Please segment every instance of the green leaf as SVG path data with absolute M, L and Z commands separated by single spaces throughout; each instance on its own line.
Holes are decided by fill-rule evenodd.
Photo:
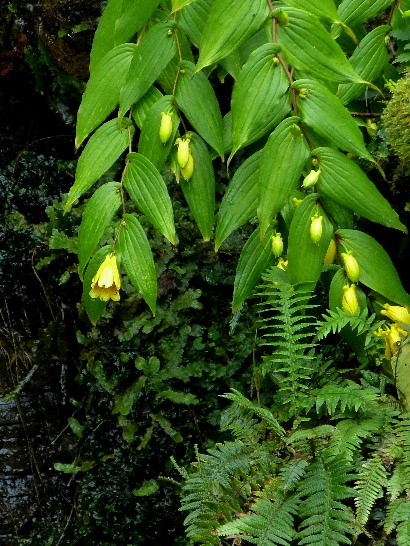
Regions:
M 356 163 L 337 150 L 330 148 L 322 147 L 315 149 L 311 154 L 319 160 L 320 175 L 317 184 L 318 193 L 331 199 L 361 216 L 385 226 L 397 229 L 406 233 L 407 229 L 400 221 L 398 214 L 393 210 L 390 204 L 381 194 L 376 187 Z
M 95 251 L 99 242 L 121 204 L 121 196 L 120 192 L 121 184 L 117 182 L 108 182 L 97 189 L 88 202 L 83 213 L 82 219 L 78 233 L 78 244 L 79 274 L 82 279 L 84 270 L 90 258 Z
M 347 25 L 356 26 L 368 20 L 373 18 L 392 4 L 394 0 L 343 0 L 338 7 L 338 12 L 341 20 Z
M 242 303 L 250 296 L 257 285 L 266 269 L 272 265 L 275 258 L 271 248 L 271 238 L 273 233 L 272 229 L 268 229 L 262 240 L 259 226 L 252 234 L 244 246 L 240 255 L 236 272 L 234 284 L 234 290 L 232 308 L 233 313 L 237 312 Z
M 107 52 L 116 46 L 129 41 L 133 37 L 135 33 L 140 31 L 145 23 L 152 14 L 160 0 L 110 0 L 102 15 L 94 37 L 90 58 L 90 74 Z
M 174 96 L 166 95 L 158 100 L 151 108 L 148 112 L 142 126 L 138 146 L 138 152 L 145 156 L 160 172 L 164 166 L 171 149 L 174 144 L 175 138 L 177 134 L 180 121 L 177 111 L 174 105 Z M 159 136 L 162 117 L 162 113 L 168 113 L 172 114 L 172 131 L 171 135 L 166 143 L 162 143 Z
M 108 302 L 103 301 L 98 298 L 91 298 L 89 294 L 91 289 L 91 283 L 93 278 L 96 274 L 100 266 L 103 262 L 105 258 L 112 250 L 112 246 L 108 245 L 98 250 L 90 261 L 85 271 L 83 283 L 83 293 L 82 297 L 85 309 L 86 312 L 92 324 L 95 326 L 102 315 L 106 307 Z
M 211 239 L 215 213 L 215 180 L 214 171 L 208 148 L 203 141 L 198 135 L 191 133 L 190 148 L 193 159 L 194 167 L 192 177 L 187 181 L 181 178 L 180 183 L 182 191 L 190 209 L 192 215 L 199 228 L 204 241 L 208 241 Z
M 192 62 L 184 61 L 180 63 L 180 72 L 177 86 L 175 96 L 178 106 L 186 116 L 197 133 L 211 146 L 217 151 L 221 157 L 224 153 L 223 126 L 222 117 L 218 102 L 213 87 L 203 72 L 195 73 L 195 68 Z
M 75 146 L 79 148 L 82 143 L 93 130 L 100 125 L 117 106 L 119 102 L 119 97 L 121 88 L 125 82 L 131 61 L 136 45 L 134 44 L 125 43 L 118 46 L 108 52 L 99 63 L 89 78 L 77 115 L 77 120 Z
M 334 95 L 323 85 L 316 81 L 308 79 L 301 79 L 293 82 L 292 87 L 299 90 L 298 105 L 300 118 L 320 135 L 328 139 L 343 150 L 354 153 L 370 161 L 374 161 L 365 146 L 363 136 L 359 128 L 347 109 L 342 104 L 338 98 Z
M 163 95 L 155 86 L 151 86 L 148 91 L 144 94 L 142 98 L 136 102 L 132 109 L 132 116 L 136 123 L 139 128 L 141 129 L 148 113 L 152 106 L 160 100 Z
M 200 47 L 200 53 L 196 70 L 198 71 L 205 67 L 215 63 L 230 54 L 260 29 L 269 15 L 269 8 L 266 0 L 254 0 L 250 3 L 249 0 L 237 0 L 235 3 L 230 0 L 214 0 L 203 32 Z
M 123 218 L 123 223 L 118 238 L 118 245 L 122 264 L 132 284 L 140 293 L 142 297 L 146 302 L 154 315 L 156 310 L 157 288 L 157 282 L 155 266 L 150 246 L 148 240 L 144 231 L 137 219 L 133 215 L 125 214 Z
M 172 13 L 174 13 L 178 11 L 187 6 L 193 2 L 197 1 L 195 0 L 171 0 L 172 6 Z
M 133 495 L 138 496 L 147 496 L 151 495 L 155 493 L 159 490 L 159 486 L 156 480 L 152 479 L 151 480 L 145 481 L 143 482 L 142 486 L 137 489 L 133 490 Z
M 163 234 L 172 244 L 176 244 L 176 238 L 173 213 L 171 200 L 165 183 L 162 177 L 154 165 L 142 154 L 133 152 L 128 154 L 124 177 L 124 185 L 134 203 L 143 213 L 155 228 Z
M 282 19 L 287 22 L 278 25 L 277 31 L 278 35 L 278 42 L 283 48 L 283 55 L 292 66 L 316 77 L 337 82 L 346 82 L 350 81 L 358 83 L 364 82 L 355 72 L 345 55 L 337 43 L 315 15 L 299 9 L 287 7 L 272 13 L 279 17 L 283 12 Z
M 335 232 L 339 237 L 339 241 L 347 251 L 352 251 L 360 267 L 360 271 L 359 282 L 380 294 L 390 300 L 403 306 L 410 305 L 410 297 L 403 288 L 398 274 L 388 254 L 378 242 L 370 236 L 365 233 L 355 230 L 342 229 Z
M 165 93 L 165 94 L 172 95 L 174 94 L 180 71 L 180 64 L 181 60 L 194 62 L 194 58 L 191 49 L 191 44 L 183 32 L 178 27 L 174 31 L 178 45 L 178 52 L 171 60 L 166 67 L 157 78 L 156 81 Z
M 325 256 L 331 239 L 333 235 L 333 228 L 322 208 L 318 200 L 318 194 L 309 194 L 302 202 L 296 210 L 289 230 L 288 243 L 288 254 L 287 252 L 289 278 L 292 285 L 304 284 L 306 283 L 315 285 L 319 278 L 323 268 Z M 316 214 L 323 217 L 323 231 L 321 239 L 318 243 L 313 242 L 310 234 L 310 230 L 312 219 Z
M 177 52 L 177 47 L 173 30 L 175 24 L 172 22 L 166 22 L 157 24 L 148 31 L 141 42 L 136 48 L 130 66 L 128 76 L 120 94 L 120 118 L 145 94 Z
M 326 19 L 330 21 L 335 22 L 339 21 L 339 15 L 333 0 L 284 0 L 284 3 L 289 6 L 308 12 L 320 18 Z
M 195 47 L 199 47 L 205 25 L 213 0 L 196 0 L 196 1 L 183 9 L 180 13 L 178 23 L 180 27 L 188 37 Z
M 386 44 L 386 36 L 391 28 L 385 24 L 374 29 L 366 35 L 355 50 L 350 58 L 350 62 L 353 67 L 360 77 L 369 82 L 373 82 L 381 75 L 389 60 Z M 364 84 L 340 84 L 337 95 L 343 104 L 346 104 L 362 95 L 366 90 L 367 86 Z
M 138 399 L 139 395 L 144 387 L 147 379 L 145 376 L 141 376 L 136 380 L 126 389 L 121 391 L 120 394 L 115 395 L 115 402 L 114 406 L 112 410 L 112 414 L 117 414 L 122 416 L 126 416 L 130 414 L 134 405 Z
M 251 156 L 238 168 L 229 184 L 221 202 L 215 236 L 215 252 L 217 252 L 222 243 L 226 240 L 229 235 L 256 215 L 259 194 L 258 177 L 260 160 L 262 152 L 258 151 Z
M 393 358 L 392 361 L 393 374 L 395 378 L 396 387 L 399 394 L 399 397 L 403 405 L 406 412 L 410 412 L 410 376 L 409 372 L 410 366 L 410 344 L 404 343 L 400 349 L 397 358 Z
M 91 187 L 116 161 L 128 146 L 130 137 L 134 131 L 133 126 L 119 126 L 118 119 L 114 119 L 105 123 L 91 136 L 78 160 L 75 177 L 75 181 L 69 192 L 64 210 L 64 214 L 72 207 L 73 203 Z
M 240 148 L 258 139 L 270 130 L 274 125 L 277 119 L 277 113 L 279 102 L 289 87 L 289 82 L 284 71 L 277 61 L 276 54 L 280 48 L 273 44 L 264 44 L 252 53 L 240 72 L 232 94 L 232 136 L 233 146 L 231 156 Z M 290 104 L 287 99 L 284 106 L 282 119 L 290 111 Z
M 260 198 L 257 212 L 261 228 L 261 232 L 263 236 L 274 217 L 287 202 L 291 194 L 298 186 L 304 165 L 309 156 L 309 149 L 303 134 L 297 124 L 300 120 L 296 117 L 290 117 L 281 122 L 270 136 L 263 150 L 259 172 L 259 184 Z

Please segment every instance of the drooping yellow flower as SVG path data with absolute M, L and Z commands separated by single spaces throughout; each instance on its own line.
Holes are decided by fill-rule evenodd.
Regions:
M 360 273 L 360 268 L 358 263 L 355 257 L 351 251 L 345 253 L 341 253 L 342 260 L 347 277 L 355 284 L 359 279 Z
M 351 286 L 347 285 L 343 286 L 343 290 L 342 305 L 343 309 L 344 309 L 352 315 L 356 313 L 359 307 L 358 301 L 356 293 L 356 285 L 354 284 L 349 285 Z
M 287 267 L 288 263 L 288 260 L 283 259 L 283 257 L 280 257 L 277 264 L 277 267 L 285 271 Z
M 104 261 L 100 266 L 95 276 L 92 278 L 90 296 L 92 298 L 98 298 L 105 302 L 111 299 L 114 301 L 119 301 L 120 297 L 119 292 L 121 284 L 121 279 L 118 267 L 116 255 L 111 253 L 106 256 Z
M 173 114 L 172 112 L 162 112 L 161 115 L 161 122 L 160 126 L 159 135 L 161 142 L 165 144 L 169 139 L 172 133 L 173 127 L 173 122 L 172 118 Z
M 311 240 L 317 245 L 320 241 L 322 237 L 323 229 L 323 216 L 320 216 L 316 214 L 315 216 L 311 218 L 310 235 Z
M 385 345 L 386 343 L 385 356 L 390 359 L 398 350 L 402 342 L 407 335 L 407 332 L 401 328 L 398 324 L 394 323 L 387 327 L 385 326 L 378 329 L 375 333 L 376 336 L 385 337 Z
M 282 255 L 284 246 L 283 242 L 283 238 L 279 232 L 278 232 L 273 235 L 272 236 L 271 240 L 272 244 L 272 253 L 273 253 L 275 257 L 279 257 Z
M 335 240 L 332 238 L 330 241 L 324 260 L 324 264 L 329 265 L 327 264 L 332 264 L 335 258 L 337 249 Z
M 396 306 L 385 304 L 384 306 L 384 310 L 381 311 L 381 313 L 389 318 L 394 321 L 410 325 L 410 314 L 407 308 L 402 306 Z

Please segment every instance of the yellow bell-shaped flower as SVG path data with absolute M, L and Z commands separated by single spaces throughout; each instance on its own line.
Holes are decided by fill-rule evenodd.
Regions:
M 349 313 L 353 315 L 356 313 L 359 307 L 358 301 L 356 293 L 356 285 L 354 284 L 349 285 L 345 285 L 343 288 L 342 307 Z
M 384 306 L 384 310 L 381 311 L 381 313 L 389 318 L 394 321 L 397 322 L 410 325 L 410 314 L 407 308 L 402 306 L 397 306 L 386 304 Z
M 106 256 L 104 261 L 100 266 L 95 276 L 92 278 L 90 296 L 92 298 L 98 298 L 105 302 L 111 299 L 114 301 L 119 301 L 120 299 L 119 291 L 121 286 L 121 279 L 118 267 L 116 255 L 111 253 Z

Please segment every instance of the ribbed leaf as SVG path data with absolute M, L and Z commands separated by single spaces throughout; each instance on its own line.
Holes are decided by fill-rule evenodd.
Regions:
M 366 81 L 372 82 L 378 78 L 382 73 L 389 60 L 386 45 L 386 36 L 391 28 L 385 24 L 374 29 L 366 35 L 355 50 L 350 58 L 350 63 L 358 74 Z M 364 84 L 340 84 L 337 95 L 343 104 L 347 104 L 352 100 L 362 95 L 368 87 Z
M 268 229 L 262 241 L 260 230 L 258 227 L 250 237 L 243 248 L 238 263 L 234 284 L 234 290 L 232 308 L 234 314 L 237 311 L 243 302 L 249 297 L 260 280 L 262 275 L 267 268 L 273 264 L 274 258 L 271 247 L 271 238 L 273 233 L 271 229 Z
M 78 233 L 78 246 L 79 272 L 80 278 L 82 278 L 84 270 L 90 258 L 95 251 L 101 238 L 115 215 L 121 204 L 121 196 L 119 190 L 121 184 L 117 182 L 108 182 L 97 189 L 88 202 L 83 213 L 81 222 Z
M 156 309 L 157 287 L 157 282 L 155 266 L 150 246 L 145 233 L 139 222 L 133 215 L 125 214 L 123 218 L 123 222 L 118 239 L 118 245 L 120 253 L 121 262 L 132 284 L 139 292 L 150 308 L 154 316 Z
M 320 18 L 326 19 L 333 22 L 337 22 L 339 19 L 339 15 L 335 5 L 334 0 L 284 0 L 284 4 L 302 10 L 309 12 L 316 16 Z
M 193 3 L 192 3 L 181 11 L 178 21 L 178 23 L 181 28 L 196 47 L 199 47 L 206 21 L 208 17 L 210 8 L 214 0 L 197 0 Z
M 264 0 L 254 0 L 250 3 L 249 0 L 240 0 L 233 2 L 230 0 L 214 0 L 203 32 L 200 47 L 200 53 L 196 70 L 198 71 L 207 66 L 216 62 L 230 54 L 261 28 L 269 14 L 268 3 Z
M 188 204 L 192 215 L 199 228 L 204 241 L 208 241 L 211 239 L 215 213 L 215 180 L 213 167 L 208 148 L 201 138 L 197 135 L 191 133 L 190 148 L 194 163 L 194 170 L 191 178 L 186 182 L 182 177 L 180 180 L 181 189 Z
M 136 205 L 152 224 L 157 229 L 174 245 L 176 242 L 176 238 L 172 206 L 171 200 L 165 183 L 159 172 L 151 162 L 146 157 L 139 153 L 129 153 L 127 159 L 127 164 L 124 177 L 124 185 L 132 200 Z
M 106 118 L 118 105 L 120 90 L 125 81 L 136 45 L 134 44 L 125 43 L 118 46 L 108 52 L 99 63 L 90 77 L 81 101 L 77 116 L 77 120 L 75 146 L 78 148 L 91 132 L 103 122 Z
M 259 184 L 260 198 L 257 212 L 260 224 L 261 234 L 263 236 L 274 217 L 287 202 L 289 197 L 297 187 L 305 163 L 309 156 L 308 146 L 300 129 L 297 125 L 299 118 L 291 116 L 280 123 L 270 136 L 263 150 L 259 170 Z
M 110 0 L 102 15 L 94 37 L 90 59 L 90 74 L 107 52 L 117 45 L 130 41 L 134 34 L 140 30 L 152 14 L 154 10 L 159 3 L 159 0 Z
M 273 44 L 264 44 L 252 53 L 240 72 L 232 94 L 232 138 L 233 144 L 232 155 L 240 148 L 251 142 L 255 141 L 272 128 L 276 117 L 276 109 L 280 100 L 288 89 L 289 83 L 285 73 L 277 61 L 275 54 L 281 49 Z M 288 102 L 286 111 L 284 115 L 291 109 Z
M 120 117 L 124 115 L 131 107 L 135 103 L 145 94 L 177 52 L 177 48 L 174 34 L 172 31 L 175 23 L 169 22 L 159 23 L 150 29 L 144 37 L 141 43 L 136 47 L 133 58 L 130 65 L 128 76 L 120 94 Z
M 359 282 L 382 295 L 388 299 L 403 306 L 410 305 L 410 297 L 403 288 L 398 274 L 388 254 L 378 242 L 370 236 L 365 233 L 355 230 L 342 229 L 335 232 L 339 237 L 340 242 L 347 251 L 352 250 L 360 268 Z
M 314 80 L 301 79 L 294 82 L 292 86 L 299 91 L 298 105 L 300 112 L 300 116 L 305 123 L 311 127 L 320 135 L 328 139 L 343 150 L 358 154 L 358 156 L 374 161 L 365 146 L 363 136 L 360 130 L 348 111 L 341 103 L 339 99 L 328 90 L 325 86 Z
M 174 13 L 180 10 L 191 3 L 197 1 L 195 0 L 171 0 L 172 8 L 172 13 Z
M 284 24 L 278 24 L 278 42 L 283 48 L 283 54 L 292 66 L 316 77 L 338 82 L 363 82 L 362 78 L 355 72 L 345 55 L 337 43 L 315 15 L 296 8 L 286 7 L 275 12 L 280 20 L 285 20 Z
M 350 26 L 356 26 L 374 17 L 379 13 L 383 11 L 393 3 L 393 0 L 343 0 L 338 7 L 338 11 L 341 21 Z
M 78 161 L 76 172 L 75 181 L 69 192 L 64 212 L 68 211 L 76 200 L 88 190 L 115 162 L 127 147 L 129 142 L 129 133 L 133 134 L 133 127 L 123 125 L 120 127 L 117 119 L 113 119 L 102 125 L 91 137 L 87 143 Z
M 157 101 L 148 112 L 141 129 L 140 137 L 138 145 L 138 152 L 145 156 L 160 172 L 164 165 L 175 140 L 180 120 L 174 105 L 174 96 L 166 95 Z M 162 119 L 162 113 L 172 113 L 172 131 L 171 135 L 166 143 L 161 142 L 159 133 Z
M 335 149 L 322 147 L 311 152 L 319 161 L 320 175 L 317 184 L 317 190 L 319 194 L 328 197 L 341 205 L 350 209 L 358 215 L 383 225 L 407 232 L 406 228 L 400 221 L 398 214 L 394 211 L 389 203 L 380 193 L 374 185 L 356 163 Z
M 195 68 L 192 62 L 184 61 L 180 63 L 181 71 L 179 77 L 175 95 L 176 99 L 178 105 L 198 134 L 223 157 L 224 153 L 223 128 L 222 117 L 217 99 L 213 87 L 203 72 L 195 73 Z
M 325 257 L 331 239 L 333 235 L 333 228 L 320 205 L 317 194 L 311 194 L 304 199 L 297 209 L 293 217 L 289 232 L 288 241 L 288 270 L 290 282 L 295 285 L 300 284 L 311 283 L 316 284 L 322 271 Z M 312 218 L 316 215 L 323 216 L 323 231 L 321 239 L 318 243 L 313 242 L 310 233 Z
M 258 179 L 259 164 L 262 152 L 258 151 L 247 159 L 237 170 L 229 184 L 221 202 L 219 213 L 219 218 L 215 235 L 215 251 L 217 252 L 219 248 L 229 235 L 256 215 L 259 194 Z
M 136 102 L 132 109 L 132 116 L 136 123 L 139 128 L 141 129 L 145 119 L 148 112 L 155 103 L 163 97 L 163 94 L 155 86 L 151 86 L 148 91 L 144 94 L 142 98 Z

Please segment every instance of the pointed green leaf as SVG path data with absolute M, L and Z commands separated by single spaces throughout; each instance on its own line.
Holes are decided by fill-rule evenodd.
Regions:
M 251 156 L 238 168 L 229 184 L 221 202 L 218 216 L 219 218 L 215 235 L 215 252 L 217 252 L 222 243 L 226 240 L 228 236 L 256 215 L 259 194 L 258 177 L 260 160 L 262 152 L 258 151 Z
M 137 126 L 141 129 L 145 119 L 148 112 L 155 103 L 163 97 L 163 94 L 155 86 L 151 86 L 148 91 L 144 94 L 142 98 L 136 102 L 132 109 L 132 116 Z
M 64 211 L 66 213 L 77 199 L 82 195 L 111 167 L 124 151 L 128 147 L 130 134 L 132 135 L 134 130 L 132 126 L 125 126 L 119 127 L 118 119 L 113 119 L 104 124 L 91 136 L 78 160 L 76 172 L 75 181 L 69 192 Z
M 312 153 L 319 161 L 320 175 L 317 184 L 317 190 L 319 194 L 328 197 L 341 205 L 350 209 L 358 215 L 366 218 L 374 222 L 406 232 L 406 228 L 400 221 L 398 214 L 394 211 L 389 203 L 381 194 L 370 180 L 356 163 L 337 150 L 323 147 L 315 149 Z
M 334 0 L 284 0 L 284 3 L 289 6 L 311 13 L 316 16 L 320 18 L 326 19 L 330 21 L 335 22 L 339 21 L 339 15 L 337 9 L 335 5 Z
M 124 176 L 124 185 L 132 200 L 135 204 L 153 225 L 157 229 L 174 245 L 176 242 L 176 238 L 172 206 L 171 200 L 165 183 L 162 177 L 156 168 L 146 157 L 139 153 L 129 153 L 127 159 L 127 163 Z
M 122 43 L 129 42 L 136 32 L 139 32 L 152 14 L 160 0 L 110 0 L 102 15 L 94 37 L 90 59 L 90 72 L 92 73 L 100 61 L 109 50 Z
M 204 241 L 208 241 L 211 239 L 215 213 L 215 180 L 213 167 L 208 148 L 199 136 L 191 133 L 190 148 L 194 163 L 194 167 L 192 177 L 186 182 L 182 177 L 180 180 L 181 189 L 188 204 L 192 215 L 199 228 Z
M 250 237 L 243 248 L 238 263 L 234 284 L 234 290 L 232 308 L 234 314 L 237 311 L 243 302 L 250 296 L 257 285 L 266 269 L 272 265 L 275 259 L 272 249 L 271 239 L 273 232 L 270 228 L 262 239 L 260 231 L 258 227 Z
M 186 116 L 193 127 L 200 136 L 222 156 L 224 152 L 223 131 L 223 123 L 218 101 L 213 88 L 203 72 L 195 73 L 195 68 L 192 62 L 184 61 L 179 64 L 181 69 L 175 95 L 178 106 Z
M 157 282 L 156 271 L 152 253 L 146 234 L 138 221 L 133 215 L 125 214 L 123 218 L 123 223 L 118 238 L 118 245 L 120 254 L 121 262 L 131 283 L 139 292 L 150 308 L 155 316 L 157 293 Z
M 84 270 L 90 258 L 95 251 L 103 235 L 121 204 L 120 183 L 116 182 L 108 182 L 97 189 L 88 202 L 83 213 L 81 223 L 78 232 L 78 245 L 79 273 L 82 279 Z
M 359 282 L 382 295 L 386 298 L 402 306 L 410 305 L 410 297 L 403 288 L 398 274 L 388 254 L 378 242 L 370 236 L 360 231 L 343 229 L 336 232 L 339 237 L 339 241 L 347 251 L 351 250 L 359 264 L 360 270 Z
M 237 0 L 235 3 L 230 0 L 214 0 L 203 32 L 200 47 L 200 53 L 197 66 L 197 71 L 216 62 L 230 54 L 261 28 L 269 14 L 269 8 L 266 0 L 254 0 L 250 3 L 249 0 Z
M 193 2 L 197 1 L 195 0 L 173 0 L 171 1 L 172 5 L 172 13 L 174 13 L 178 11 L 187 6 Z
M 343 150 L 357 154 L 361 157 L 373 161 L 372 157 L 365 147 L 363 136 L 359 128 L 347 109 L 343 106 L 338 98 L 334 95 L 323 85 L 316 81 L 308 79 L 301 79 L 293 82 L 292 87 L 299 90 L 298 106 L 300 116 L 304 122 L 320 135 L 328 139 Z
M 286 7 L 277 11 L 278 18 L 283 11 L 285 16 L 281 18 L 286 23 L 278 25 L 278 42 L 283 48 L 283 54 L 290 64 L 296 68 L 316 77 L 338 82 L 346 82 L 350 81 L 358 83 L 363 81 L 354 70 L 340 47 L 316 16 L 305 11 L 295 8 Z
M 264 235 L 275 216 L 287 202 L 291 194 L 298 186 L 304 165 L 309 156 L 309 150 L 306 140 L 297 124 L 300 120 L 296 117 L 290 117 L 281 122 L 272 133 L 263 149 L 259 172 L 259 184 L 260 198 L 257 212 L 261 229 L 261 234 Z
M 170 151 L 174 143 L 180 120 L 174 105 L 174 96 L 166 95 L 156 102 L 148 112 L 141 130 L 138 146 L 138 152 L 145 156 L 160 172 L 163 168 Z M 172 114 L 172 133 L 166 143 L 161 142 L 160 135 L 160 128 L 163 114 Z
M 385 24 L 374 29 L 365 36 L 353 53 L 350 58 L 350 63 L 361 78 L 369 82 L 373 82 L 381 75 L 389 60 L 386 44 L 386 36 L 391 28 Z M 349 84 L 340 84 L 337 94 L 342 103 L 346 104 L 360 96 L 366 91 L 367 87 L 365 84 Z
M 136 45 L 126 43 L 118 46 L 108 52 L 100 62 L 90 77 L 88 82 L 78 111 L 77 120 L 75 145 L 78 149 L 82 143 L 93 130 L 100 125 L 117 106 L 119 102 L 119 98 L 120 90 L 125 81 Z
M 173 22 L 166 22 L 164 23 L 159 23 L 150 29 L 144 36 L 141 42 L 136 48 L 130 66 L 126 81 L 120 93 L 120 118 L 145 94 L 177 52 L 177 49 L 174 32 L 171 30 L 175 27 Z
M 353 229 L 356 220 L 352 211 L 344 206 L 325 196 L 319 192 L 322 205 L 329 217 L 335 225 L 339 228 Z
M 342 21 L 346 24 L 352 26 L 356 26 L 368 20 L 373 18 L 381 12 L 388 8 L 393 2 L 393 0 L 343 0 L 338 7 L 338 11 L 341 22 Z
M 317 194 L 311 194 L 305 198 L 296 210 L 290 227 L 288 239 L 288 271 L 291 284 L 297 285 L 306 283 L 315 285 L 319 278 L 323 268 L 324 260 L 330 241 L 333 235 L 333 228 L 321 206 Z M 310 231 L 312 219 L 316 215 L 323 217 L 323 231 L 319 243 L 312 242 Z
M 105 258 L 112 250 L 112 246 L 107 245 L 98 250 L 90 261 L 85 271 L 83 285 L 83 301 L 86 312 L 92 324 L 96 325 L 98 321 L 101 317 L 106 307 L 108 302 L 103 301 L 98 298 L 91 298 L 89 294 L 91 289 L 91 283 L 93 278 L 96 274 L 100 266 L 103 262 Z
M 180 64 L 181 60 L 194 62 L 194 58 L 191 49 L 191 44 L 183 32 L 178 27 L 173 31 L 176 35 L 176 40 L 179 45 L 178 52 L 171 60 L 156 80 L 159 86 L 161 87 L 165 94 L 172 95 L 175 91 L 175 87 L 178 79 L 180 68 Z
M 213 0 L 197 0 L 193 3 L 192 3 L 181 11 L 178 21 L 180 27 L 188 37 L 193 44 L 198 48 L 200 43 L 205 25 Z
M 276 54 L 280 48 L 273 44 L 264 44 L 252 53 L 240 72 L 232 94 L 232 138 L 233 144 L 232 155 L 241 147 L 258 139 L 271 129 L 276 120 L 276 111 L 279 102 L 289 87 L 289 83 L 284 71 L 277 61 Z M 290 106 L 289 100 L 285 107 L 285 114 L 289 112 Z

